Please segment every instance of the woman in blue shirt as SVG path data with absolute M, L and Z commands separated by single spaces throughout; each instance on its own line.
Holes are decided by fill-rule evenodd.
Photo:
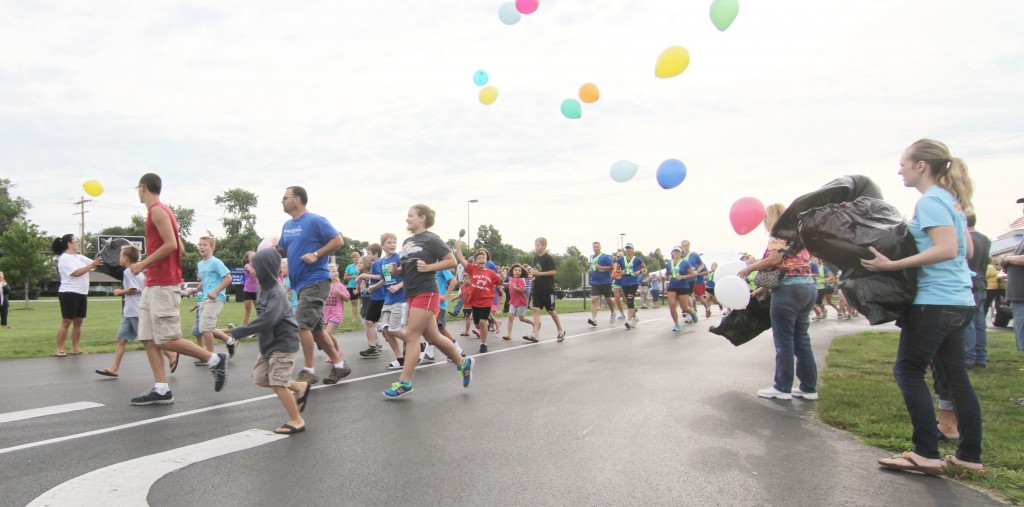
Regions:
M 948 148 L 941 142 L 923 139 L 912 144 L 901 156 L 899 172 L 906 186 L 916 188 L 923 195 L 918 201 L 909 227 L 919 253 L 899 260 L 890 260 L 873 248 L 874 259 L 860 261 L 871 271 L 890 271 L 902 269 L 918 269 L 918 285 L 915 300 L 900 319 L 901 334 L 893 372 L 904 398 L 912 422 L 914 450 L 879 462 L 883 467 L 939 475 L 947 463 L 982 472 L 982 425 L 980 404 L 967 374 L 964 357 L 963 332 L 975 310 L 970 274 L 966 261 L 973 253 L 973 246 L 966 225 L 965 211 L 971 210 L 972 185 L 963 161 L 950 155 Z M 940 459 L 938 447 L 939 435 L 931 394 L 924 377 L 931 362 L 937 379 L 945 383 L 952 396 L 961 436 L 956 455 Z

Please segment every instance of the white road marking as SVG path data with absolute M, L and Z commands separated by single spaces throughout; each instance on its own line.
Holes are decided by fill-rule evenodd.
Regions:
M 99 407 L 103 407 L 103 404 L 92 402 L 77 402 L 68 404 L 45 407 L 21 411 L 0 414 L 0 423 L 4 423 L 58 414 Z
M 0 448 L 0 455 L 27 449 L 103 434 L 196 414 L 224 408 L 247 404 L 268 399 L 277 399 L 275 394 L 261 396 L 167 415 L 100 429 L 4 448 Z M 321 389 L 385 376 L 398 375 L 399 371 L 384 372 L 340 381 L 333 385 L 316 385 L 311 389 Z M 469 357 L 477 357 L 496 354 L 535 346 L 547 343 L 555 343 L 555 339 L 543 340 L 536 344 L 530 343 L 480 354 L 470 354 Z M 622 329 L 621 327 L 612 327 L 604 329 L 591 331 L 566 337 L 566 340 Z M 432 367 L 447 364 L 444 360 L 440 360 L 434 363 L 417 365 L 417 369 Z M 664 320 L 664 318 L 646 320 L 641 322 Z
M 147 496 L 152 485 L 164 476 L 192 464 L 220 456 L 270 443 L 288 437 L 263 430 L 251 429 L 246 431 L 152 455 L 145 456 L 98 469 L 60 484 L 41 495 L 31 502 L 28 506 L 77 506 L 114 505 L 123 506 L 148 505 Z

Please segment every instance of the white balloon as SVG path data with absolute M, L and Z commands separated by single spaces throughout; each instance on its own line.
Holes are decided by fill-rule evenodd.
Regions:
M 737 276 L 733 275 L 718 279 L 716 275 L 715 286 L 715 296 L 724 306 L 735 309 L 739 309 L 746 308 L 750 297 L 750 289 L 746 282 Z
M 499 7 L 499 18 L 505 25 L 513 25 L 519 22 L 522 15 L 516 8 L 514 2 L 508 2 Z
M 738 261 L 731 261 L 719 266 L 714 273 L 714 278 L 716 282 L 721 279 L 730 276 L 735 276 L 742 269 L 747 266 L 745 262 L 737 260 Z

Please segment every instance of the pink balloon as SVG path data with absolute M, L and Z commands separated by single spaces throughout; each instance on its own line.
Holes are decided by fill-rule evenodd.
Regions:
M 736 201 L 732 206 L 730 210 L 730 221 L 735 232 L 740 235 L 745 235 L 756 229 L 763 222 L 765 215 L 765 207 L 759 200 L 753 197 L 745 197 Z
M 539 6 L 539 0 L 516 0 L 515 5 L 516 9 L 522 14 L 526 15 L 531 14 L 537 10 Z

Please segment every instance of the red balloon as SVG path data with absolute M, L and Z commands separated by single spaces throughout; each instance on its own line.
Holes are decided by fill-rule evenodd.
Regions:
M 759 200 L 753 197 L 745 197 L 736 201 L 732 206 L 730 210 L 730 221 L 735 232 L 740 235 L 745 235 L 756 229 L 763 222 L 765 215 L 765 207 Z

